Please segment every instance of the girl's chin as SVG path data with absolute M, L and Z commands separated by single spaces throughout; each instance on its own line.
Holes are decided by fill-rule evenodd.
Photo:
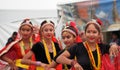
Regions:
M 21 37 L 24 39 L 28 39 L 30 37 Z
M 67 44 L 65 45 L 69 47 L 71 45 Z
M 47 39 L 51 39 L 51 37 L 44 37 Z
M 93 41 L 88 41 L 91 43 L 95 43 L 95 41 L 91 40 Z

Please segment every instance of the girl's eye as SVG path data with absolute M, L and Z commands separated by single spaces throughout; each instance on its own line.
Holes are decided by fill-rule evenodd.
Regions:
M 29 32 L 31 30 L 27 29 L 29 30 L 25 30 Z
M 93 33 L 98 33 L 95 31 L 93 31 Z
M 65 37 L 68 39 L 71 37 L 69 36 Z
M 62 35 L 62 39 L 65 39 L 64 35 L 63 37 Z
M 25 31 L 25 29 L 22 29 L 20 30 Z
M 90 31 L 87 31 L 87 33 L 90 33 Z
M 71 37 L 69 36 L 62 36 L 62 39 L 66 39 L 65 38 L 69 39 Z
M 45 29 L 45 33 L 46 32 L 49 30 Z
M 50 31 L 53 31 L 53 29 L 50 29 Z

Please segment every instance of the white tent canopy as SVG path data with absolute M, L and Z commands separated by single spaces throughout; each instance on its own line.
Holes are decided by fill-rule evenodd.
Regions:
M 56 23 L 57 23 L 57 4 L 71 3 L 76 2 L 85 1 L 87 0 L 68 0 L 70 1 L 62 0 L 41 0 L 43 1 L 39 0 L 4 0 L 0 1 L 0 33 L 1 31 L 0 36 L 0 50 L 3 46 L 4 47 L 5 44 L 7 40 L 11 35 L 13 31 L 17 31 L 18 28 L 20 23 L 21 23 L 23 19 L 27 18 L 31 18 L 38 22 L 37 24 L 41 23 L 42 20 L 47 18 L 47 19 L 51 19 L 52 20 Z M 60 27 L 61 26 L 62 22 L 58 22 L 61 23 L 56 26 L 60 26 L 58 27 L 56 27 L 56 32 L 58 32 L 58 34 L 56 34 L 56 36 L 61 34 L 59 33 L 61 32 L 59 32 L 61 28 Z
M 1 14 L 0 19 L 0 33 L 1 31 L 0 36 L 0 50 L 6 43 L 8 38 L 12 35 L 13 31 L 18 31 L 18 28 L 23 19 L 28 18 L 29 18 L 34 21 L 31 22 L 34 24 L 40 24 L 43 20 L 47 19 L 51 20 L 55 23 L 57 23 L 57 10 L 0 10 L 0 16 Z
M 119 31 L 120 29 L 120 23 L 116 23 L 111 25 L 110 25 L 107 30 L 108 31 Z

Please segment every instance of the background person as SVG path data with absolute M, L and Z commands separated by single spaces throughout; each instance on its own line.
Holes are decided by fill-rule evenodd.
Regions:
M 120 38 L 118 33 L 116 32 L 112 32 L 112 38 L 110 42 L 110 44 L 115 43 L 120 46 Z
M 6 44 L 7 45 L 14 41 L 15 40 L 17 36 L 17 32 L 15 32 L 17 31 L 13 32 L 12 36 L 9 38 Z

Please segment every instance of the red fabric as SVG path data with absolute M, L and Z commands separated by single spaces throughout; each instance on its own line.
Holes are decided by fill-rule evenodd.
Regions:
M 11 59 L 13 60 L 18 59 L 24 58 L 23 57 L 23 56 L 21 52 L 20 46 L 17 42 L 17 44 L 14 44 L 10 49 L 9 51 L 8 49 L 8 51 L 5 55 Z M 26 53 L 30 50 L 26 50 L 25 53 Z
M 4 53 L 4 49 L 5 51 L 9 46 L 11 43 L 9 44 L 5 46 L 3 46 L 5 47 L 0 50 L 0 55 L 3 51 Z
M 115 70 L 114 64 L 112 62 L 111 64 L 110 58 L 108 54 L 104 54 L 102 57 L 102 65 L 101 70 Z
M 6 56 L 12 60 L 15 60 L 17 58 L 17 54 L 15 50 L 11 49 L 4 55 Z
M 5 54 L 5 56 L 6 56 L 11 59 L 14 60 L 23 58 L 22 53 L 21 55 L 20 45 L 17 43 L 13 45 Z M 6 46 L 1 50 L 0 49 L 0 53 L 4 52 L 4 50 L 6 50 L 9 46 L 9 44 Z M 36 67 L 34 65 L 30 65 L 30 66 L 29 70 L 35 70 Z M 35 56 L 32 56 L 32 60 L 35 61 Z M 25 53 L 26 53 L 30 50 L 26 50 Z M 1 70 L 1 69 L 0 68 L 0 70 Z
M 28 70 L 36 70 L 36 66 L 34 65 L 30 65 Z M 35 56 L 34 54 L 32 57 L 32 61 L 36 61 Z
M 74 21 L 70 21 L 66 23 L 66 26 L 74 26 L 72 27 L 76 26 L 76 23 Z
M 20 45 L 18 43 L 14 45 L 15 50 L 17 55 L 16 59 L 20 59 L 23 58 L 23 54 L 22 56 Z
M 78 37 L 77 35 L 76 40 L 77 43 L 82 42 L 82 40 L 79 35 Z
M 62 64 L 58 64 L 56 67 L 56 70 L 62 70 Z
M 78 34 L 78 30 L 75 22 L 73 21 L 69 21 L 71 22 L 67 22 L 66 25 L 67 26 L 72 26 L 77 32 Z
M 120 51 L 118 54 L 114 59 L 115 66 L 115 70 L 120 70 Z
M 52 38 L 53 43 L 54 42 L 58 42 L 56 38 L 55 37 L 54 35 Z
M 39 34 L 35 34 L 31 37 L 33 38 L 35 42 L 40 42 L 41 38 L 40 40 L 40 35 Z
M 96 20 L 98 24 L 99 22 L 99 25 L 103 25 L 103 22 L 98 18 Z

